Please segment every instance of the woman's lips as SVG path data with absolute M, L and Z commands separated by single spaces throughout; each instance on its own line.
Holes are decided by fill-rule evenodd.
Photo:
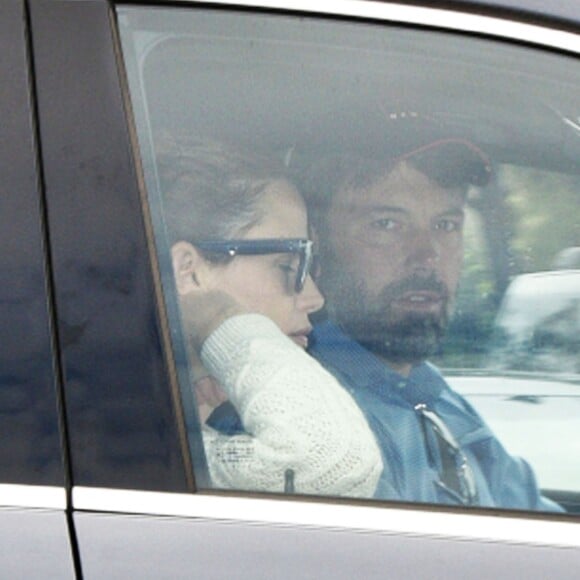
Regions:
M 312 327 L 309 327 L 299 330 L 288 335 L 291 340 L 300 347 L 304 349 L 308 348 L 308 335 L 312 332 Z

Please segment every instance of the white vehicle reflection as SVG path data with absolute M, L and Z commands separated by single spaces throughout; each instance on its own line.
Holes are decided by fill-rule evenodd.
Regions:
M 580 491 L 580 440 L 577 435 L 580 429 L 580 376 L 553 375 L 519 372 L 463 371 L 453 370 L 445 373 L 451 387 L 463 394 L 484 418 L 510 453 L 524 457 L 534 468 L 541 488 L 555 490 Z
M 487 367 L 514 370 L 532 370 L 552 372 L 580 373 L 580 270 L 559 270 L 555 271 L 526 274 L 516 277 L 508 287 L 496 320 L 496 332 Z

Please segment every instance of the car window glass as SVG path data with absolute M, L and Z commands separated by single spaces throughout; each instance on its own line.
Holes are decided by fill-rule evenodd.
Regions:
M 558 512 L 550 495 L 572 510 L 580 491 L 577 435 L 580 425 L 580 223 L 578 218 L 580 175 L 580 66 L 572 56 L 463 35 L 392 26 L 205 10 L 124 7 L 117 12 L 173 349 L 199 487 L 357 497 Z

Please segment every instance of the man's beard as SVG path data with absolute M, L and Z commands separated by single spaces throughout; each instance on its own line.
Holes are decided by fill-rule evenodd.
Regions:
M 426 277 L 415 275 L 385 286 L 377 297 L 371 297 L 367 286 L 364 280 L 357 280 L 349 273 L 331 267 L 329 272 L 325 267 L 322 287 L 332 319 L 353 338 L 373 353 L 395 363 L 417 363 L 438 352 L 440 344 L 447 328 L 450 308 L 450 294 L 445 284 L 434 275 Z M 405 294 L 414 291 L 437 292 L 442 298 L 440 312 L 398 311 L 393 303 Z

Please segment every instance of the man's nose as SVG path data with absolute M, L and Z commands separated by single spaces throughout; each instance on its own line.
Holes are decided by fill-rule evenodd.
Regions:
M 407 242 L 408 250 L 406 254 L 407 265 L 413 272 L 429 274 L 436 269 L 440 260 L 440 249 L 439 245 L 435 239 L 432 232 L 416 230 L 409 233 L 409 238 Z
M 309 274 L 306 280 L 302 291 L 296 297 L 298 308 L 303 311 L 309 314 L 313 313 L 319 310 L 323 307 L 325 300 Z

